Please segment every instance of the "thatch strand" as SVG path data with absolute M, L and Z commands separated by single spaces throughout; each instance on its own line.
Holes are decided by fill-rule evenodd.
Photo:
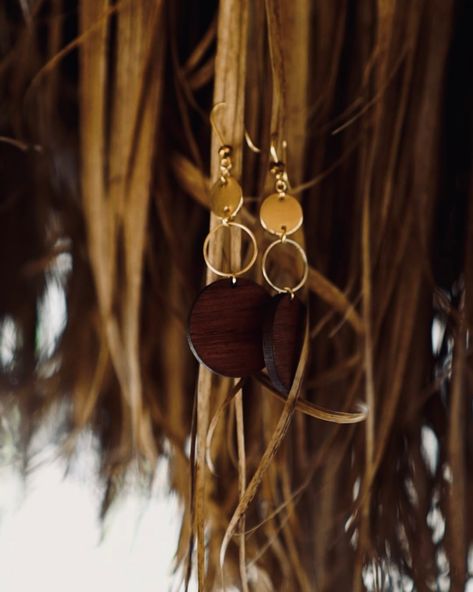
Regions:
M 39 427 L 56 420 L 51 436 L 73 463 L 81 433 L 93 434 L 103 486 L 102 517 L 133 473 L 148 489 L 158 461 L 168 460 L 170 489 L 182 500 L 183 514 L 176 559 L 186 588 L 195 576 L 201 592 L 234 586 L 247 592 L 308 590 L 464 590 L 471 577 L 473 462 L 470 334 L 472 327 L 473 180 L 471 150 L 473 143 L 471 1 L 319 0 L 185 1 L 34 0 L 0 5 L 0 280 L 0 380 L 1 438 L 14 439 L 25 472 L 34 466 L 30 444 Z M 244 381 L 221 378 L 198 366 L 187 346 L 186 325 L 191 304 L 202 285 L 216 278 L 205 270 L 200 246 L 217 221 L 209 211 L 210 186 L 218 176 L 219 135 L 210 126 L 210 111 L 221 101 L 216 115 L 220 136 L 233 147 L 233 173 L 244 189 L 244 205 L 238 219 L 254 232 L 261 252 L 270 240 L 258 221 L 259 204 L 275 182 L 268 172 L 270 142 L 286 160 L 291 190 L 304 207 L 304 226 L 295 237 L 308 251 L 309 277 L 302 297 L 308 308 L 307 336 L 295 381 L 288 398 L 276 392 L 265 371 Z M 246 260 L 248 245 L 237 233 L 225 244 L 220 233 L 210 244 L 212 260 L 225 266 Z M 297 273 L 298 261 L 282 250 L 271 272 L 283 282 Z M 47 312 L 52 292 L 65 307 L 55 320 Z M 262 283 L 260 257 L 248 277 Z

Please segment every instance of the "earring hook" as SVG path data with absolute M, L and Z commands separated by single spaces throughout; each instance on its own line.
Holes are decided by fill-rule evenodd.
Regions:
M 270 148 L 270 152 L 272 159 L 276 162 L 281 162 L 286 163 L 287 144 L 287 140 L 282 140 L 281 144 L 282 148 L 283 157 L 284 158 L 280 159 L 276 148 L 277 138 L 276 134 L 273 134 L 271 140 Z
M 210 113 L 209 117 L 211 125 L 215 131 L 219 139 L 222 146 L 226 144 L 220 129 L 216 121 L 216 114 L 219 109 L 226 106 L 226 101 L 221 101 L 223 102 L 216 103 L 213 107 Z
M 287 141 L 285 140 L 282 141 L 283 158 L 280 159 L 277 152 L 276 143 L 277 138 L 276 134 L 273 134 L 270 145 L 270 153 L 271 157 L 274 162 L 281 162 L 285 163 L 287 154 Z M 246 143 L 251 150 L 256 153 L 261 153 L 261 148 L 257 147 L 253 141 L 247 130 L 245 129 L 244 135 Z
M 244 135 L 246 143 L 251 150 L 256 153 L 261 153 L 261 149 L 256 146 L 252 140 L 247 130 L 245 129 Z

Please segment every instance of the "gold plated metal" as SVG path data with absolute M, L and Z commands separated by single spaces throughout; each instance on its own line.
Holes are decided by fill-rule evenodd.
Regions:
M 270 149 L 270 153 L 272 160 L 276 163 L 280 163 L 281 161 L 278 154 L 276 144 L 277 146 L 277 134 L 273 134 L 271 138 Z M 284 162 L 286 159 L 287 147 L 287 143 L 286 139 L 281 141 L 282 153 L 282 158 Z
M 254 264 L 257 258 L 258 250 L 256 238 L 250 229 L 244 225 L 236 222 L 228 221 L 224 220 L 213 228 L 208 234 L 204 242 L 203 249 L 203 256 L 208 267 L 218 276 L 228 278 L 236 278 L 246 273 Z M 211 262 L 209 256 L 209 249 L 211 237 L 219 230 L 222 228 L 238 228 L 247 234 L 251 241 L 253 250 L 252 255 L 248 263 L 244 267 L 237 271 L 225 272 L 216 268 Z
M 247 132 L 246 128 L 244 134 L 245 140 L 249 148 L 255 153 L 261 153 L 261 149 L 256 146 L 252 140 L 250 136 L 248 130 Z
M 301 205 L 295 197 L 287 194 L 281 195 L 275 193 L 268 196 L 263 202 L 260 209 L 260 220 L 263 227 L 270 233 L 281 237 L 290 235 L 297 231 L 301 226 L 303 222 L 303 213 Z
M 229 278 L 235 283 L 237 277 L 242 275 L 248 271 L 256 261 L 258 253 L 257 243 L 254 235 L 251 230 L 242 224 L 233 221 L 243 204 L 243 192 L 240 185 L 232 175 L 232 147 L 224 143 L 224 137 L 216 123 L 216 112 L 225 105 L 225 101 L 215 104 L 210 114 L 210 121 L 221 143 L 218 151 L 220 174 L 218 179 L 210 191 L 210 199 L 212 212 L 222 220 L 208 233 L 203 246 L 203 255 L 208 268 L 220 277 Z M 211 237 L 222 228 L 238 228 L 250 237 L 252 245 L 252 256 L 247 265 L 237 271 L 225 272 L 215 267 L 210 260 L 209 254 Z
M 272 234 L 278 236 L 278 240 L 276 240 L 267 247 L 262 258 L 262 270 L 264 277 L 270 286 L 279 293 L 288 293 L 292 300 L 296 291 L 302 288 L 307 280 L 309 269 L 307 256 L 303 247 L 295 241 L 286 237 L 296 232 L 303 224 L 303 211 L 301 205 L 295 197 L 287 193 L 289 184 L 285 163 L 280 160 L 276 146 L 276 139 L 273 135 L 270 147 L 270 165 L 269 169 L 275 180 L 275 192 L 267 197 L 263 202 L 260 209 L 260 222 L 265 229 Z M 301 278 L 295 286 L 279 286 L 270 279 L 267 267 L 267 260 L 270 253 L 276 246 L 288 244 L 295 248 L 302 259 L 303 265 L 303 273 Z M 282 140 L 281 144 L 284 160 L 286 156 L 287 142 Z
M 233 177 L 228 176 L 223 182 L 221 178 L 213 185 L 210 195 L 211 207 L 213 213 L 220 218 L 230 220 L 236 216 L 243 204 L 243 198 L 242 189 L 238 182 Z
M 293 297 L 295 292 L 296 292 L 303 287 L 308 277 L 309 268 L 306 254 L 302 246 L 292 239 L 287 239 L 284 237 L 271 243 L 264 252 L 262 259 L 262 270 L 264 277 L 270 286 L 279 293 L 289 293 Z M 276 246 L 288 244 L 292 246 L 296 249 L 302 260 L 304 268 L 302 277 L 298 283 L 293 287 L 283 286 L 279 286 L 270 279 L 267 269 L 267 260 L 270 253 Z

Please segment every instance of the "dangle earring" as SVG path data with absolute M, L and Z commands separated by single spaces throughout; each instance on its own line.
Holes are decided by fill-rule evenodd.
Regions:
M 288 180 L 285 163 L 279 159 L 273 143 L 271 149 L 270 171 L 275 179 L 275 192 L 265 198 L 260 209 L 260 221 L 265 230 L 277 237 L 266 249 L 262 258 L 262 270 L 265 280 L 278 293 L 271 300 L 265 313 L 263 333 L 263 349 L 266 368 L 273 385 L 279 392 L 286 394 L 290 391 L 301 352 L 306 319 L 306 307 L 294 294 L 304 286 L 308 276 L 308 263 L 305 251 L 299 243 L 289 237 L 301 227 L 303 222 L 303 212 L 300 204 L 296 198 L 288 193 Z M 279 285 L 271 278 L 268 268 L 268 257 L 274 249 L 291 247 L 302 260 L 303 269 L 301 278 L 295 286 Z
M 203 256 L 208 268 L 218 276 L 224 278 L 208 285 L 202 290 L 193 304 L 188 323 L 188 341 L 191 349 L 198 361 L 217 374 L 229 377 L 246 377 L 264 368 L 264 358 L 262 348 L 262 320 L 264 312 L 270 300 L 270 296 L 265 289 L 251 280 L 241 278 L 255 263 L 258 253 L 257 243 L 253 233 L 246 225 L 233 221 L 243 205 L 242 188 L 231 174 L 232 164 L 232 147 L 223 143 L 223 138 L 214 124 L 213 116 L 219 103 L 212 111 L 211 120 L 223 145 L 219 148 L 220 166 L 220 176 L 211 189 L 211 210 L 221 220 L 208 234 L 203 245 Z M 217 267 L 210 259 L 210 239 L 220 232 L 227 231 L 231 233 L 232 229 L 239 229 L 250 238 L 252 253 L 248 263 L 239 269 L 224 270 Z

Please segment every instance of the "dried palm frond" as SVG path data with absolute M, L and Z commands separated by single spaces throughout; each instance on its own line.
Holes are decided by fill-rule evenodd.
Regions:
M 471 509 L 473 462 L 470 335 L 472 323 L 473 178 L 471 152 L 473 137 L 470 23 L 473 12 L 468 0 L 399 1 L 247 0 L 194 1 L 13 0 L 0 5 L 0 279 L 0 393 L 4 426 L 15 413 L 20 417 L 16 438 L 27 468 L 31 438 L 53 411 L 56 415 L 54 438 L 71 454 L 81 433 L 89 429 L 96 439 L 105 491 L 101 512 L 105 513 L 131 470 L 138 468 L 146 487 L 161 457 L 169 459 L 171 487 L 183 500 L 184 513 L 177 556 L 187 582 L 195 570 L 202 591 L 234 585 L 244 590 L 430 590 L 448 577 L 451 590 L 465 589 L 473 540 Z M 289 182 L 304 208 L 304 229 L 296 237 L 307 249 L 310 266 L 305 298 L 309 311 L 307 335 L 294 385 L 286 398 L 274 392 L 265 373 L 242 382 L 223 379 L 196 365 L 185 340 L 188 311 L 199 288 L 214 277 L 206 273 L 200 246 L 215 218 L 209 214 L 209 189 L 218 174 L 219 133 L 234 149 L 234 169 L 247 197 L 240 219 L 254 231 L 262 248 L 268 241 L 258 222 L 258 203 L 271 189 L 268 171 L 270 141 L 280 150 L 286 141 Z M 65 308 L 51 341 L 47 337 L 45 304 L 53 291 Z M 279 272 L 286 276 L 297 265 L 288 252 L 278 259 Z M 237 237 L 231 244 L 232 262 L 246 255 L 246 244 Z M 212 260 L 228 257 L 224 243 L 211 241 Z M 211 130 L 209 114 L 220 102 L 218 130 Z M 250 273 L 263 282 L 259 264 Z

